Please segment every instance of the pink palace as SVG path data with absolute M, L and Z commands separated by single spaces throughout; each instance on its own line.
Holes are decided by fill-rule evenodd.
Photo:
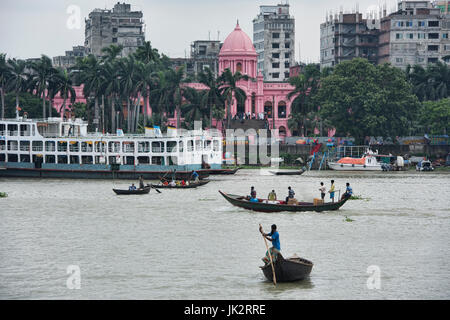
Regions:
M 234 73 L 238 71 L 250 77 L 248 81 L 242 80 L 239 83 L 239 87 L 245 91 L 247 97 L 245 105 L 237 105 L 235 100 L 231 108 L 231 112 L 233 117 L 237 114 L 243 113 L 255 115 L 258 119 L 267 115 L 270 129 L 278 128 L 280 136 L 292 136 L 287 124 L 291 108 L 291 102 L 286 96 L 295 88 L 288 83 L 282 82 L 264 82 L 261 72 L 257 72 L 257 54 L 252 42 L 248 35 L 237 25 L 233 32 L 231 32 L 225 40 L 219 54 L 219 74 L 228 68 Z M 86 102 L 82 93 L 82 87 L 76 88 L 77 98 L 77 102 Z M 58 111 L 64 102 L 60 97 L 54 98 L 54 106 Z M 187 85 L 199 90 L 206 89 L 205 85 L 198 83 L 190 83 Z M 220 129 L 221 125 L 221 121 L 217 121 L 213 124 Z M 176 115 L 169 120 L 172 124 L 176 123 Z

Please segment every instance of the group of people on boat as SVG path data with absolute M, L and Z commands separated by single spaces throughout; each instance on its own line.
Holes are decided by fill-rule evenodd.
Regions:
M 194 170 L 192 170 L 189 180 L 187 181 L 183 179 L 179 180 L 176 179 L 176 171 L 175 169 L 172 173 L 172 178 L 170 181 L 166 178 L 165 177 L 161 178 L 160 183 L 165 186 L 173 186 L 171 187 L 180 186 L 185 186 L 190 184 L 193 179 L 194 184 L 199 182 L 199 174 Z
M 295 192 L 290 185 L 288 188 L 288 194 L 285 199 L 285 204 L 298 204 L 298 202 L 295 198 Z M 254 186 L 252 186 L 250 191 L 250 195 L 246 199 L 251 202 L 257 202 L 261 201 L 257 198 L 257 194 Z M 331 179 L 331 185 L 328 191 L 330 195 L 330 199 L 334 204 L 335 200 L 335 191 L 336 193 L 335 185 L 335 181 Z M 353 192 L 352 188 L 348 182 L 346 184 L 346 188 L 345 192 L 341 198 L 348 197 L 352 196 Z M 323 182 L 321 182 L 319 189 L 322 200 L 325 200 L 326 192 L 327 194 L 326 188 Z M 277 201 L 277 195 L 274 189 L 268 195 L 267 199 L 271 202 Z

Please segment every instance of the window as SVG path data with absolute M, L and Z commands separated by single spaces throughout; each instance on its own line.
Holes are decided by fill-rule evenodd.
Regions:
M 425 22 L 423 21 L 418 21 L 418 26 L 421 27 L 425 27 Z
M 290 42 L 286 42 L 285 44 L 285 48 L 288 48 L 286 49 L 290 48 Z
M 276 62 L 278 63 L 272 63 L 272 68 L 279 68 L 280 67 L 280 63 Z
M 439 21 L 428 21 L 428 26 L 431 27 L 439 27 Z
M 285 58 L 288 59 L 290 58 L 290 53 L 288 52 L 285 53 Z
M 113 33 L 117 33 L 118 31 L 118 29 L 117 28 L 113 28 L 112 31 Z
M 403 34 L 401 33 L 397 33 L 396 35 L 396 39 L 403 39 Z
M 438 58 L 428 58 L 428 63 L 437 63 L 438 62 Z
M 290 78 L 290 73 L 289 72 L 285 72 L 285 73 L 284 77 L 285 75 L 285 79 L 286 79 Z
M 112 42 L 115 43 L 117 43 L 117 38 L 112 38 Z
M 274 78 L 279 78 L 279 73 L 273 73 L 272 76 Z
M 428 51 L 437 51 L 439 50 L 439 46 L 437 45 L 429 45 L 428 47 Z
M 439 39 L 439 33 L 429 33 L 428 35 L 428 39 Z
M 449 34 L 447 33 L 443 33 L 442 36 L 443 39 L 449 39 Z
M 412 27 L 413 26 L 413 22 L 411 21 L 406 21 L 406 27 Z
M 280 33 L 273 33 L 272 36 L 275 40 L 276 39 L 280 38 Z
M 290 33 L 285 33 L 285 37 L 286 39 L 290 38 Z
M 289 61 L 285 61 L 285 68 L 289 68 L 290 66 L 290 65 Z
M 279 53 L 272 53 L 272 58 L 277 59 L 281 56 L 280 55 Z
M 426 39 L 426 34 L 424 33 L 418 33 L 418 39 Z
M 414 34 L 412 33 L 408 33 L 407 36 L 408 39 L 413 39 L 414 38 Z
M 396 63 L 403 63 L 403 58 L 396 58 Z
M 278 49 L 280 47 L 279 44 L 280 43 L 272 43 L 272 48 L 274 49 Z
M 236 71 L 238 72 L 242 72 L 242 63 L 238 62 L 240 63 L 237 63 L 236 67 Z
M 404 26 L 404 22 L 403 21 L 399 21 L 397 24 L 398 27 L 403 27 Z

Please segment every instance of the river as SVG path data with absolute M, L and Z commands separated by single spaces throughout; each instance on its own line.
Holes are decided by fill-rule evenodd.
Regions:
M 147 196 L 117 196 L 111 190 L 113 186 L 126 188 L 132 181 L 81 180 L 0 179 L 0 190 L 10 195 L 0 199 L 0 299 L 450 299 L 450 173 L 386 172 L 349 173 L 329 171 L 311 171 L 299 176 L 272 176 L 258 170 L 241 170 L 233 176 L 210 176 L 212 182 L 196 189 L 151 191 Z M 257 213 L 234 207 L 221 197 L 218 190 L 239 194 L 249 194 L 250 186 L 255 186 L 259 196 L 264 197 L 274 188 L 280 198 L 287 196 L 287 186 L 292 186 L 298 199 L 309 201 L 318 196 L 319 183 L 323 180 L 328 190 L 331 178 L 336 181 L 336 188 L 344 191 L 346 182 L 350 182 L 355 194 L 364 199 L 348 201 L 339 211 L 318 213 Z M 295 283 L 273 285 L 265 279 L 259 267 L 266 248 L 258 229 L 259 222 L 268 233 L 271 224 L 277 224 L 284 257 L 294 253 L 313 262 L 314 266 L 309 279 Z M 71 276 L 68 269 L 80 271 Z

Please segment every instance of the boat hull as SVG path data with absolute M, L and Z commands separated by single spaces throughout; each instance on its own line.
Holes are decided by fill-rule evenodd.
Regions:
M 271 171 L 269 172 L 275 175 L 302 175 L 305 171 L 303 170 L 299 170 L 301 171 Z
M 152 185 L 152 188 L 157 189 L 187 189 L 196 188 L 200 186 L 205 185 L 211 181 L 207 180 L 202 180 L 204 181 L 199 181 L 199 183 L 190 183 L 189 185 L 183 186 L 179 186 L 161 185 Z
M 313 212 L 333 211 L 337 210 L 344 205 L 349 198 L 347 197 L 337 202 L 331 203 L 326 203 L 319 205 L 315 205 L 312 203 L 302 203 L 298 205 L 277 204 L 273 204 L 261 202 L 254 203 L 244 199 L 245 197 L 225 193 L 219 190 L 219 193 L 230 203 L 235 206 L 249 210 L 261 212 L 308 212 L 315 211 Z
M 286 259 L 280 258 L 274 263 L 275 275 L 277 282 L 290 282 L 303 280 L 309 276 L 311 272 L 313 267 L 313 263 L 307 260 L 302 258 L 298 258 Z M 271 264 L 270 263 L 261 268 L 266 279 L 273 282 L 273 273 Z
M 151 188 L 152 187 L 148 186 L 142 189 L 132 190 L 114 189 L 112 190 L 118 195 L 140 195 L 147 194 L 150 192 Z
M 368 166 L 369 165 L 353 164 L 345 164 L 334 162 L 328 162 L 328 167 L 333 170 L 342 171 L 383 171 L 382 165 L 380 164 Z

